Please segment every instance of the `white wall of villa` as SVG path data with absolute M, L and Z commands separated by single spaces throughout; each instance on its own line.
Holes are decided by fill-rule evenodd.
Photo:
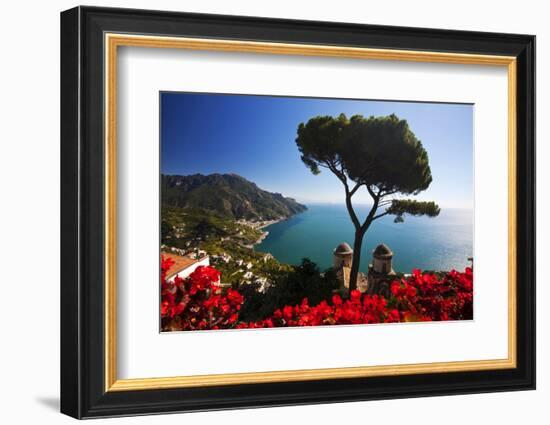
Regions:
M 177 276 L 183 279 L 187 278 L 190 274 L 194 272 L 199 266 L 208 266 L 210 265 L 210 261 L 209 256 L 204 257 L 185 268 L 181 270 L 177 273 L 169 277 L 168 281 L 173 281 L 176 277 Z

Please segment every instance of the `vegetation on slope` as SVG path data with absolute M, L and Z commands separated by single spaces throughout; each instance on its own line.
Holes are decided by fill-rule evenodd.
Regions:
M 236 220 L 243 219 L 253 221 L 262 221 L 286 218 L 306 210 L 305 206 L 278 193 L 271 193 L 261 189 L 255 184 L 236 174 L 214 174 L 208 175 L 196 174 L 187 176 L 175 175 L 163 175 L 161 181 L 162 201 L 163 205 L 173 206 L 188 209 L 201 210 Z

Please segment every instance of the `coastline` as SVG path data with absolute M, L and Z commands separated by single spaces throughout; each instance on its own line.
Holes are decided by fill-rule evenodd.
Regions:
M 265 230 L 262 230 L 272 225 L 277 223 L 288 219 L 288 217 L 285 218 L 281 218 L 273 220 L 270 220 L 264 223 L 256 228 L 257 230 L 261 230 L 262 232 L 261 236 L 252 244 L 251 245 L 251 249 L 253 249 L 255 245 L 259 244 L 269 235 L 269 231 Z
M 272 225 L 282 221 L 286 220 L 291 217 L 285 217 L 277 219 L 260 222 L 260 224 L 258 225 L 253 225 L 249 227 L 251 227 L 255 230 L 259 230 L 262 231 L 260 236 L 256 241 L 251 244 L 243 245 L 242 246 L 250 249 L 254 249 L 254 245 L 255 246 L 259 244 L 269 235 L 269 231 L 265 230 L 266 231 L 262 230 Z
M 263 229 L 271 225 L 285 220 L 289 218 L 278 218 L 280 219 L 271 220 L 263 222 L 263 224 L 262 224 L 256 228 L 258 230 Z

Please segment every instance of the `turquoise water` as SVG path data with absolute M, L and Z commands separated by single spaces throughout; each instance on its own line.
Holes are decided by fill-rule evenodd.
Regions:
M 363 245 L 360 271 L 365 271 L 372 259 L 372 250 L 380 243 L 386 243 L 394 252 L 393 267 L 396 271 L 407 273 L 414 268 L 425 270 L 449 270 L 454 268 L 460 270 L 469 265 L 467 258 L 473 255 L 473 210 L 442 209 L 440 215 L 434 218 L 405 216 L 405 223 L 395 223 L 390 215 L 375 221 L 366 233 Z M 296 215 L 285 221 L 279 222 L 265 228 L 270 233 L 260 244 L 255 246 L 256 251 L 270 253 L 281 262 L 289 264 L 298 264 L 303 257 L 308 257 L 324 269 L 332 266 L 332 251 L 340 243 L 344 241 L 353 246 L 354 229 L 344 205 L 331 205 L 311 204 L 306 212 Z M 360 217 L 365 217 L 369 210 L 369 206 L 357 206 L 356 211 Z

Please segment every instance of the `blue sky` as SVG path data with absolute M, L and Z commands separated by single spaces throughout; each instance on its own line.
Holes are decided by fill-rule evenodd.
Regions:
M 236 173 L 256 183 L 260 188 L 293 197 L 302 202 L 321 202 L 344 203 L 343 187 L 333 174 L 323 169 L 320 175 L 314 176 L 302 162 L 295 141 L 298 124 L 318 115 L 337 115 L 344 112 L 348 117 L 355 114 L 380 116 L 395 113 L 399 118 L 407 120 L 411 129 L 422 142 L 429 155 L 433 181 L 429 188 L 415 198 L 421 200 L 433 200 L 443 207 L 471 208 L 473 204 L 473 105 L 334 99 L 162 92 L 161 97 L 161 173 L 166 174 L 186 174 Z M 358 192 L 353 198 L 356 203 L 370 203 L 368 194 Z

